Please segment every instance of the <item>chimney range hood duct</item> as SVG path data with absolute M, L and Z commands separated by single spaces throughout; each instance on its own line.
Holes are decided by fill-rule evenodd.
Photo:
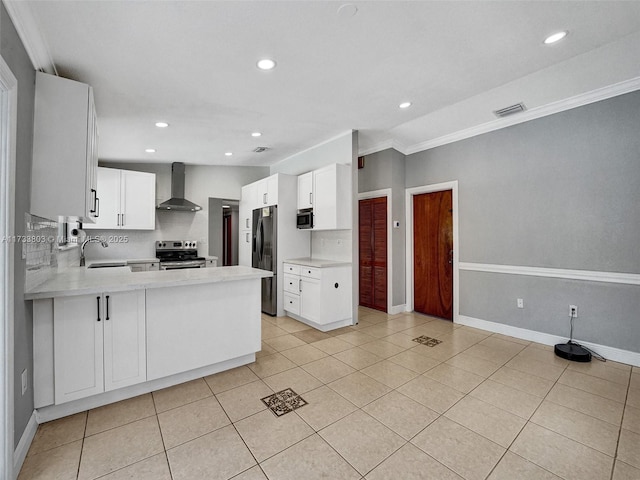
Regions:
M 159 210 L 182 211 L 198 211 L 202 209 L 199 205 L 189 201 L 184 198 L 185 186 L 185 163 L 177 162 L 172 163 L 171 186 L 171 198 L 168 200 L 159 204 L 156 208 Z

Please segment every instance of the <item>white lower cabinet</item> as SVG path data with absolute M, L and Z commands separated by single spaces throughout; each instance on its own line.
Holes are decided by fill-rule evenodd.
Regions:
M 323 331 L 334 329 L 346 325 L 352 319 L 351 302 L 351 268 L 350 264 L 322 268 L 284 263 L 284 310 L 293 317 Z
M 53 316 L 54 346 L 55 405 L 146 381 L 145 314 L 145 290 L 54 298 Z

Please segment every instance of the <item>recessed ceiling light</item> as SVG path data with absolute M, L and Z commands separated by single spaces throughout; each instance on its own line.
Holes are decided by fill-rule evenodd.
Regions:
M 259 132 L 254 132 L 250 135 L 253 137 L 260 137 L 262 134 Z
M 231 156 L 234 154 L 231 152 L 225 152 L 225 156 Z
M 257 67 L 262 70 L 270 70 L 276 67 L 276 63 L 274 60 L 270 59 L 262 59 L 257 62 Z
M 156 151 L 156 149 L 152 148 L 149 148 L 145 149 L 145 152 L 148 153 L 155 153 Z
M 412 105 L 411 102 L 404 102 L 399 105 L 399 108 L 404 109 L 405 109 L 411 106 Z
M 547 45 L 555 43 L 561 40 L 567 36 L 568 32 L 566 31 L 560 31 L 549 36 L 544 40 L 544 44 L 548 44 Z
M 358 11 L 358 8 L 353 4 L 343 4 L 338 8 L 337 13 L 340 16 L 346 18 L 350 17 L 355 16 Z
M 155 125 L 156 127 L 161 128 L 165 128 L 169 126 L 169 124 L 165 122 L 156 122 Z

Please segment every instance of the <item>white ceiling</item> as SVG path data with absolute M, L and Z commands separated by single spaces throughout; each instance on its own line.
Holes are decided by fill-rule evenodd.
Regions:
M 101 160 L 226 165 L 269 165 L 351 129 L 360 130 L 360 150 L 368 152 L 392 145 L 403 151 L 417 151 L 434 139 L 494 120 L 491 111 L 521 101 L 534 108 L 640 75 L 640 1 L 562 2 L 522 1 L 492 2 L 356 1 L 357 15 L 338 15 L 339 6 L 349 2 L 319 1 L 46 1 L 9 1 L 11 16 L 35 27 L 26 42 L 48 52 L 58 74 L 93 85 L 100 130 L 99 156 Z M 569 29 L 568 38 L 548 47 L 541 42 L 549 33 Z M 277 68 L 267 73 L 257 69 L 255 63 L 263 56 L 277 60 Z M 171 123 L 168 129 L 157 129 L 153 123 L 162 120 Z M 408 100 L 414 104 L 407 110 L 399 110 L 398 103 Z M 260 145 L 271 149 L 259 154 L 251 152 Z M 154 155 L 143 152 L 149 146 L 158 149 Z M 249 134 L 258 130 L 264 135 L 256 139 Z

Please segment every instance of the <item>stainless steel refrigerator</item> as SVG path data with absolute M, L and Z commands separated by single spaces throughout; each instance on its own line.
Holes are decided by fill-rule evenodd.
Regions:
M 273 277 L 262 279 L 262 312 L 275 316 L 277 313 L 277 238 L 277 206 L 271 206 L 253 210 L 252 234 L 253 238 L 252 251 L 252 267 L 261 269 L 273 272 Z

